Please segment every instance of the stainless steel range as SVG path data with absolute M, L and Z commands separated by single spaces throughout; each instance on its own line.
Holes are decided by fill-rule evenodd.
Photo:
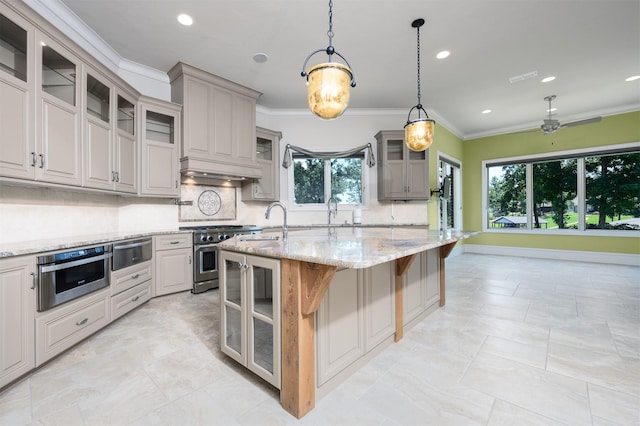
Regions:
M 193 264 L 194 268 L 193 272 L 194 280 L 192 293 L 201 293 L 210 289 L 218 288 L 218 280 L 219 278 L 217 244 L 222 241 L 237 235 L 262 233 L 262 228 L 251 225 L 250 226 L 236 225 L 219 225 L 221 226 L 181 227 L 180 230 L 188 230 L 193 231 L 193 256 L 194 260 Z

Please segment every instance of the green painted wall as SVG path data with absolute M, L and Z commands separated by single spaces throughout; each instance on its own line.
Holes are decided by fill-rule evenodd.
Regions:
M 434 141 L 432 145 L 429 149 L 429 180 L 431 189 L 436 189 L 438 180 L 438 151 L 446 154 L 463 162 L 463 142 L 457 137 L 445 128 L 436 123 L 434 134 Z M 429 201 L 428 214 L 428 220 L 431 229 L 438 229 L 439 223 L 439 213 L 437 199 L 433 198 Z
M 482 213 L 482 161 L 497 158 L 503 158 L 610 145 L 640 141 L 640 111 L 602 118 L 600 123 L 574 127 L 560 130 L 553 134 L 546 136 L 540 132 L 530 133 L 507 134 L 463 141 L 463 218 L 464 228 L 470 230 L 481 230 L 483 218 Z M 588 251 L 633 254 L 640 254 L 640 238 L 628 237 L 618 237 L 512 234 L 482 233 L 465 241 L 472 244 Z

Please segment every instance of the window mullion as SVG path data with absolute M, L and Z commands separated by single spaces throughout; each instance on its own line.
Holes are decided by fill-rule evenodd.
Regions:
M 325 202 L 328 202 L 332 195 L 332 191 L 331 190 L 332 186 L 331 181 L 331 160 L 324 160 L 324 177 L 325 175 L 324 184 Z
M 584 157 L 582 157 L 577 159 L 577 169 L 576 173 L 577 177 L 577 187 L 578 209 L 578 231 L 585 231 L 587 227 L 586 224 L 586 184 L 585 165 L 585 161 Z
M 534 200 L 533 199 L 533 163 L 527 163 L 525 167 L 526 167 L 526 179 L 525 177 L 526 185 L 526 200 L 527 222 L 527 229 L 529 230 L 533 229 Z

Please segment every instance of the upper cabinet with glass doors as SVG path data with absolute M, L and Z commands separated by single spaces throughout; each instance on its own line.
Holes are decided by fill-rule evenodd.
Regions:
M 242 197 L 243 201 L 278 201 L 280 193 L 279 187 L 280 183 L 279 142 L 282 136 L 282 133 L 258 127 L 256 129 L 256 161 L 261 168 L 262 172 L 262 178 L 251 180 L 243 184 L 242 189 Z
M 79 87 L 82 87 L 82 76 L 80 60 L 66 48 L 40 33 L 36 43 L 37 53 L 37 60 L 40 64 L 38 77 L 36 99 L 38 114 L 42 124 L 36 126 L 36 139 L 39 143 L 34 154 L 38 156 L 36 178 L 52 182 L 75 185 L 81 185 L 82 180 L 81 169 L 81 129 L 79 103 Z
M 26 21 L 5 6 L 0 2 L 0 153 L 0 176 L 25 179 L 33 179 L 35 175 L 34 167 L 37 157 L 33 154 L 35 141 L 33 131 L 32 121 L 34 116 L 34 108 L 33 99 L 30 95 L 34 89 L 34 71 L 32 50 L 34 45 L 35 29 Z
M 428 200 L 430 196 L 428 166 L 429 159 L 428 150 L 418 152 L 410 150 L 404 142 L 404 131 L 380 131 L 375 135 L 378 145 L 378 200 Z

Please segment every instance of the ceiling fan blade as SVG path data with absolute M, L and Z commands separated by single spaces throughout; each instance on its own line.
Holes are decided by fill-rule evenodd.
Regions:
M 600 122 L 602 118 L 602 117 L 597 116 L 599 117 L 588 118 L 590 119 L 581 120 L 564 124 L 561 125 L 560 128 L 565 128 L 570 127 L 595 123 Z

